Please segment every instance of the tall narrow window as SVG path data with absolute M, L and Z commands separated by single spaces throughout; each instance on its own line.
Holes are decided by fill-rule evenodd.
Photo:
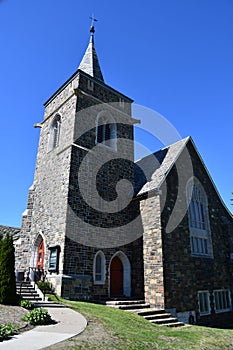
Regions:
M 49 135 L 48 148 L 48 152 L 52 150 L 58 146 L 59 144 L 60 131 L 61 123 L 61 119 L 60 115 L 56 115 L 51 124 L 50 129 Z
M 60 246 L 53 246 L 55 247 L 51 247 L 47 248 L 50 250 L 49 264 L 48 271 L 53 272 L 57 272 L 58 274 L 59 268 L 59 260 Z
M 210 307 L 210 303 L 209 296 L 210 298 L 209 291 L 199 291 L 198 293 L 198 297 L 199 309 L 200 315 L 205 315 L 210 314 L 211 310 Z
M 107 111 L 103 111 L 98 115 L 96 125 L 96 143 L 102 144 L 106 146 L 115 150 L 116 150 L 117 140 L 117 133 L 116 124 L 112 116 L 111 116 L 106 113 L 108 113 Z
M 94 283 L 97 284 L 104 284 L 105 280 L 105 257 L 102 251 L 98 251 L 100 252 L 97 252 L 94 259 L 93 270 Z
M 213 255 L 211 236 L 209 221 L 208 208 L 208 202 L 206 194 L 200 182 L 196 178 L 189 181 L 187 188 L 187 197 L 189 205 L 188 210 L 189 219 L 190 237 L 191 251 L 193 256 L 205 256 L 212 257 Z

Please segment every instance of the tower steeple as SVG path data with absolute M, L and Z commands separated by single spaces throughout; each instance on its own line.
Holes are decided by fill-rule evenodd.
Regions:
M 95 31 L 94 24 L 94 20 L 96 21 L 92 16 L 92 23 L 90 29 L 90 40 L 88 46 L 79 66 L 79 69 L 93 77 L 103 82 L 104 82 L 103 76 L 101 70 L 98 59 L 96 51 L 94 45 L 94 35 Z

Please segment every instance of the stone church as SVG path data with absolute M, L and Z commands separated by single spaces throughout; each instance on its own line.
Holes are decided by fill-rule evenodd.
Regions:
M 90 41 L 78 69 L 45 103 L 44 119 L 34 126 L 40 128 L 40 135 L 34 180 L 29 190 L 27 207 L 23 215 L 21 230 L 15 243 L 16 255 L 16 270 L 27 273 L 32 280 L 43 275 L 51 282 L 57 294 L 69 299 L 101 301 L 120 298 L 138 298 L 144 300 L 154 307 L 171 311 L 184 320 L 191 313 L 199 324 L 226 323 L 232 319 L 233 267 L 233 241 L 232 216 L 225 206 L 190 136 L 134 163 L 134 124 L 140 122 L 131 115 L 132 99 L 106 84 L 103 77 L 94 44 L 94 26 L 90 31 Z

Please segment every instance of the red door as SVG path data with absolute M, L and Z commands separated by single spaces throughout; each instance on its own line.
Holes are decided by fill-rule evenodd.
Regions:
M 118 297 L 123 295 L 123 266 L 121 260 L 117 256 L 112 259 L 110 270 L 110 296 L 113 297 Z
M 36 269 L 42 271 L 43 271 L 44 263 L 44 241 L 42 240 L 38 247 L 38 252 L 37 256 Z

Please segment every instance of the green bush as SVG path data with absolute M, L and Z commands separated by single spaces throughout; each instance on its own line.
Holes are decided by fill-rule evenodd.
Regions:
M 16 287 L 15 276 L 15 261 L 14 250 L 13 239 L 8 233 L 5 238 L 0 237 L 0 303 L 5 304 L 16 305 L 17 303 Z
M 53 291 L 52 284 L 50 282 L 46 281 L 38 281 L 37 284 L 38 288 L 45 294 L 46 293 L 52 293 Z
M 17 327 L 14 326 L 10 324 L 6 324 L 8 325 L 0 325 L 0 341 L 2 341 L 6 339 L 10 336 L 12 336 L 16 334 L 18 334 L 18 330 Z
M 33 325 L 47 325 L 52 323 L 52 320 L 50 315 L 46 309 L 42 308 L 36 308 L 38 309 L 34 309 L 26 315 L 23 319 L 23 320 L 28 322 Z
M 30 310 L 34 309 L 34 303 L 28 300 L 20 300 L 19 305 L 24 308 Z

